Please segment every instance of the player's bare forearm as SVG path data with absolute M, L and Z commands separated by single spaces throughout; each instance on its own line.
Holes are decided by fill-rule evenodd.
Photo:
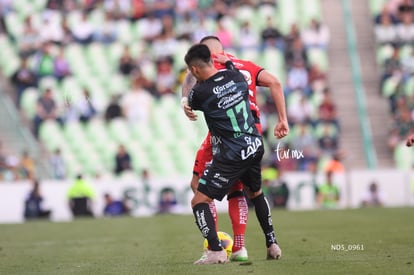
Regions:
M 286 136 L 289 132 L 289 128 L 286 111 L 286 105 L 283 91 L 282 86 L 279 80 L 275 77 L 266 71 L 263 71 L 259 74 L 258 83 L 261 86 L 268 87 L 275 105 L 278 116 L 279 121 L 275 127 L 274 132 L 275 137 L 282 138 Z
M 197 120 L 197 116 L 195 113 L 188 104 L 187 97 L 192 88 L 196 83 L 196 79 L 191 73 L 187 71 L 187 73 L 184 79 L 182 87 L 182 101 L 181 101 L 184 112 L 187 117 L 192 121 L 193 121 Z
M 196 78 L 189 72 L 187 72 L 182 85 L 182 97 L 187 97 L 192 88 L 196 83 Z

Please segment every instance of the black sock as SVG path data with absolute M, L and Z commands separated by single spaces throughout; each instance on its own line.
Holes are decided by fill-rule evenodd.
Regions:
M 272 223 L 272 219 L 269 205 L 263 194 L 263 193 L 251 200 L 255 207 L 256 216 L 265 235 L 266 241 L 266 246 L 268 247 L 272 244 L 277 242 L 274 231 Z
M 211 212 L 208 203 L 199 203 L 193 207 L 193 213 L 195 218 L 196 224 L 201 232 L 203 237 L 207 239 L 209 244 L 210 250 L 215 251 L 220 251 L 223 249 L 220 242 L 215 228 L 215 224 L 214 219 Z

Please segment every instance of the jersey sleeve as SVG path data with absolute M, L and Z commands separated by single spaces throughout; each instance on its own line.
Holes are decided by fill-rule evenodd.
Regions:
M 260 72 L 264 70 L 264 68 L 259 66 L 252 62 L 248 61 L 246 63 L 246 67 L 248 70 L 252 75 L 252 77 L 255 77 L 255 83 L 258 83 L 258 77 L 260 73 Z
M 200 106 L 198 105 L 197 98 L 195 94 L 195 92 L 194 88 L 192 89 L 191 89 L 188 95 L 188 103 L 191 108 L 191 109 L 195 110 L 199 110 Z

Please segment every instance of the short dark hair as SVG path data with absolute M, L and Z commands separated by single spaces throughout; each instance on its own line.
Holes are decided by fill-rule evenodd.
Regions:
M 216 36 L 212 35 L 208 35 L 210 36 L 206 36 L 201 39 L 199 43 L 202 43 L 207 40 L 216 40 L 221 43 L 220 39 Z
M 191 47 L 190 48 L 185 56 L 185 61 L 188 66 L 192 65 L 196 65 L 198 66 L 203 65 L 202 63 L 208 64 L 211 60 L 211 54 L 209 49 L 206 45 L 202 44 L 196 44 Z

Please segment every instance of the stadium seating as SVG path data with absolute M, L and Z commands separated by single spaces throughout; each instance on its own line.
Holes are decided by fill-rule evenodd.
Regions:
M 118 73 L 118 62 L 125 45 L 129 45 L 133 58 L 153 58 L 151 52 L 145 46 L 138 31 L 140 20 L 133 22 L 126 20 L 117 20 L 116 25 L 118 40 L 110 44 L 102 44 L 94 42 L 86 46 L 74 43 L 67 45 L 63 50 L 73 73 L 60 82 L 53 78 L 48 77 L 41 80 L 38 88 L 29 88 L 24 92 L 22 100 L 22 110 L 28 118 L 33 119 L 37 97 L 47 87 L 52 87 L 54 96 L 62 113 L 65 109 L 67 101 L 82 99 L 82 88 L 88 89 L 100 115 L 87 124 L 69 123 L 63 126 L 53 121 L 48 121 L 42 124 L 40 130 L 40 139 L 50 152 L 60 147 L 68 166 L 69 177 L 82 171 L 91 175 L 113 169 L 114 156 L 118 145 L 123 143 L 132 155 L 134 171 L 139 171 L 144 168 L 150 169 L 154 175 L 166 176 L 188 174 L 191 169 L 195 152 L 207 131 L 201 115 L 198 122 L 189 122 L 182 112 L 179 102 L 179 96 L 162 97 L 154 104 L 150 123 L 130 125 L 127 121 L 119 119 L 106 123 L 102 120 L 101 116 L 112 95 L 125 93 L 129 88 L 130 79 Z M 312 18 L 322 19 L 319 0 L 279 0 L 277 6 L 261 5 L 255 9 L 249 6 L 240 6 L 236 8 L 234 17 L 225 19 L 234 35 L 243 21 L 255 22 L 252 26 L 259 33 L 265 24 L 267 15 L 274 16 L 281 31 L 286 34 L 294 22 L 302 28 L 306 27 Z M 283 51 L 275 48 L 262 51 L 251 49 L 240 51 L 235 48 L 228 51 L 243 58 L 251 60 L 261 65 L 285 83 L 286 67 Z M 38 12 L 31 13 L 34 25 L 39 25 L 41 20 L 41 12 L 46 6 L 46 0 L 19 0 L 13 2 L 15 11 L 7 15 L 6 22 L 13 38 L 21 37 L 24 19 L 31 9 Z M 20 62 L 15 43 L 9 38 L 0 36 L 0 67 L 8 76 L 15 71 Z M 326 50 L 310 48 L 308 52 L 310 63 L 316 63 L 325 72 L 329 65 Z M 183 57 L 191 42 L 179 40 L 174 59 L 174 69 L 177 74 L 184 66 Z M 97 27 L 104 22 L 104 13 L 102 9 L 95 9 L 89 13 L 89 20 Z M 149 79 L 154 79 L 156 74 L 154 62 L 142 62 L 141 72 Z M 67 19 L 70 27 L 80 19 L 81 12 L 76 10 L 69 13 Z M 317 107 L 321 98 L 315 93 L 309 100 Z M 208 28 L 212 31 L 215 27 L 215 21 L 210 18 L 206 18 Z M 269 123 L 275 123 L 275 118 L 273 114 L 269 119 Z M 320 130 L 316 129 L 312 133 L 319 135 Z M 288 104 L 295 99 L 287 97 Z M 293 130 L 289 140 L 297 133 Z M 63 20 L 59 15 L 53 20 Z
M 380 86 L 382 97 L 390 102 L 396 102 L 398 98 L 405 97 L 405 101 L 410 102 L 409 105 L 414 103 L 412 97 L 414 90 L 414 80 L 413 76 L 408 77 L 404 77 L 402 72 L 394 74 L 384 79 L 381 88 Z M 375 45 L 376 49 L 376 59 L 379 67 L 383 72 L 387 59 L 391 58 L 394 52 L 394 47 L 398 44 L 399 52 L 399 60 L 401 63 L 412 54 L 413 49 L 413 45 L 407 44 L 401 44 L 394 40 L 393 43 L 381 44 L 378 43 Z M 413 157 L 414 149 L 406 148 L 405 143 L 405 137 L 400 137 L 401 142 L 396 145 L 393 152 L 394 161 L 397 168 L 406 169 L 411 169 L 414 165 L 414 161 Z M 372 20 L 378 15 L 380 14 L 384 6 L 391 1 L 387 0 L 371 0 L 369 2 Z M 390 112 L 390 116 L 392 119 L 396 115 Z M 403 65 L 401 65 L 401 71 L 404 71 Z M 411 106 L 410 111 L 414 111 Z

